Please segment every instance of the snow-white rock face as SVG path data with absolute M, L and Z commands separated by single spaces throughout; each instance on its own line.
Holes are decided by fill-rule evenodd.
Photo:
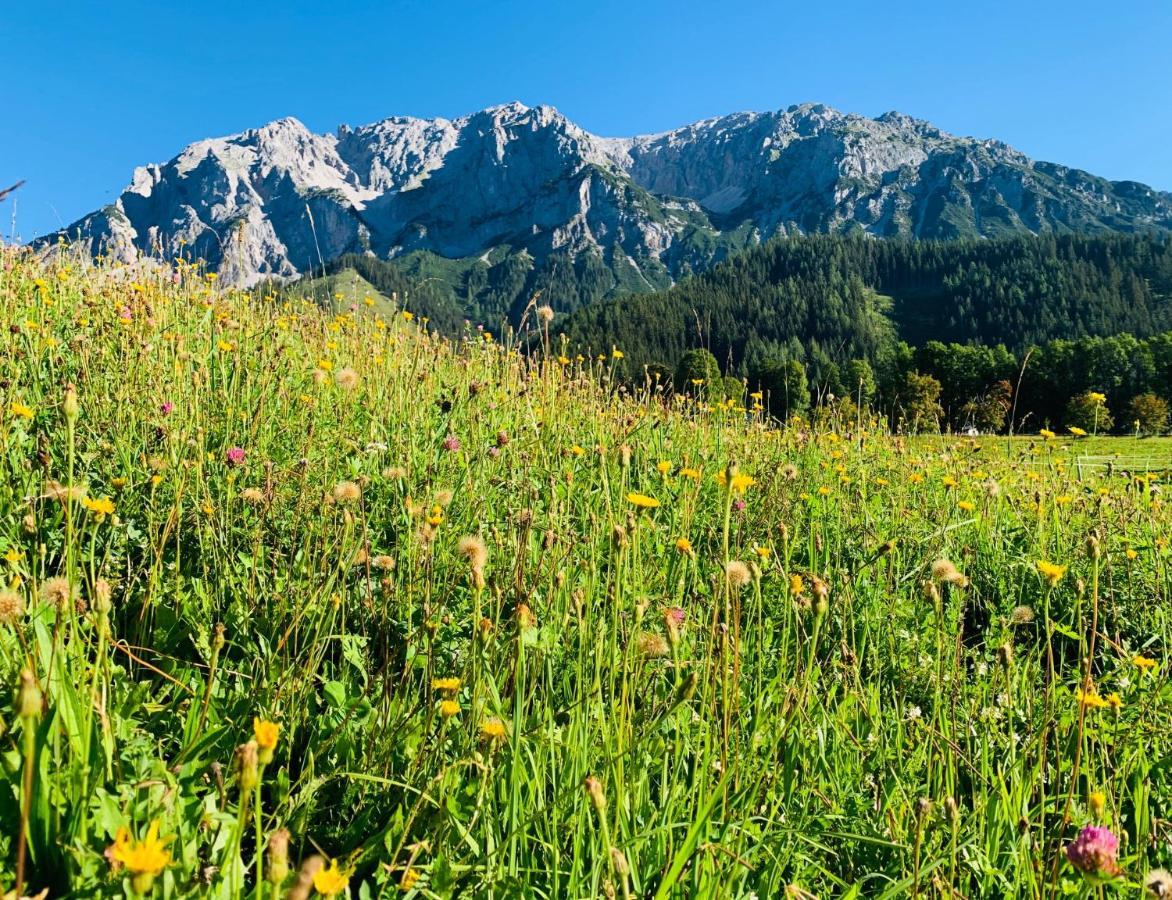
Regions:
M 1080 171 L 1032 161 L 1001 142 L 951 136 L 924 122 L 893 112 L 873 119 L 808 104 L 773 113 L 742 113 L 706 120 L 661 134 L 632 138 L 602 138 L 588 133 L 551 108 L 509 103 L 453 120 L 397 117 L 330 135 L 315 134 L 288 117 L 238 135 L 195 142 L 167 164 L 141 167 L 117 201 L 64 229 L 65 238 L 84 241 L 92 251 L 128 260 L 142 255 L 202 257 L 230 283 L 248 284 L 264 277 L 292 277 L 319 269 L 344 253 L 369 252 L 384 258 L 419 249 L 454 258 L 481 256 L 499 245 L 526 250 L 536 261 L 554 252 L 615 254 L 660 263 L 671 274 L 703 266 L 720 256 L 721 239 L 739 229 L 759 240 L 780 233 L 860 229 L 873 235 L 939 238 L 1063 230 L 1172 229 L 1172 196 L 1132 182 L 1110 182 Z

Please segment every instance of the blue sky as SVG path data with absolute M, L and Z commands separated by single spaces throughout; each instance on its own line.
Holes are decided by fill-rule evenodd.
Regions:
M 398 114 L 451 117 L 508 100 L 552 104 L 591 132 L 615 136 L 661 130 L 715 114 L 816 101 L 872 116 L 896 108 L 956 133 L 1000 138 L 1031 155 L 1172 191 L 1172 4 L 1165 0 L 988 2 L 963 6 L 944 2 L 703 2 L 647 0 L 546 0 L 330 2 L 95 2 L 11 0 L 0 13 L 0 66 L 5 82 L 0 148 L 0 188 L 23 177 L 28 183 L 17 195 L 16 235 L 28 240 L 115 199 L 137 165 L 168 160 L 192 139 L 235 132 L 289 114 L 318 132 Z M 0 202 L 0 235 L 10 236 L 13 203 Z

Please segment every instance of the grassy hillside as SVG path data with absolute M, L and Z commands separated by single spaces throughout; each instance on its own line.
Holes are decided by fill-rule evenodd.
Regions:
M 16 896 L 308 897 L 718 897 L 1091 896 L 1091 875 L 1131 891 L 1170 856 L 1165 811 L 1172 800 L 1172 689 L 1167 682 L 1172 515 L 1157 481 L 1140 471 L 1078 473 L 1079 441 L 903 439 L 830 421 L 821 431 L 768 429 L 751 397 L 712 408 L 619 388 L 627 358 L 575 362 L 523 357 L 485 334 L 452 345 L 419 327 L 419 320 L 343 301 L 333 314 L 309 299 L 283 306 L 221 289 L 193 271 L 44 268 L 20 252 L 0 250 L 0 263 L 0 615 L 0 812 L 0 884 Z
M 296 281 L 282 287 L 283 299 L 309 299 L 323 309 L 337 313 L 350 310 L 354 307 L 362 306 L 384 317 L 392 317 L 400 308 L 391 297 L 383 294 L 353 269 L 342 269 L 332 274 L 318 278 Z

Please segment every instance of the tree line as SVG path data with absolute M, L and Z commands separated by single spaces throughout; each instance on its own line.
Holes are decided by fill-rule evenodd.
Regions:
M 796 357 L 775 356 L 752 366 L 744 377 L 724 374 L 714 354 L 702 348 L 685 351 L 673 367 L 654 364 L 643 369 L 648 383 L 710 403 L 745 403 L 748 395 L 775 419 L 787 420 L 833 410 L 852 421 L 856 411 L 866 410 L 886 416 L 894 428 L 912 431 L 944 429 L 987 432 L 1057 430 L 1162 434 L 1169 429 L 1172 398 L 1172 334 L 1171 330 L 1142 340 L 1130 334 L 1051 341 L 1016 355 L 1004 347 L 930 341 L 918 348 L 901 341 L 874 363 L 860 356 L 823 369 L 818 380 L 812 379 L 806 365 Z
M 732 397 L 742 386 L 768 395 L 770 412 L 783 417 L 831 403 L 866 403 L 905 427 L 972 427 L 983 430 L 1075 427 L 1098 430 L 1163 430 L 1172 393 L 1172 243 L 1166 235 L 1069 235 L 941 242 L 882 241 L 856 236 L 814 236 L 774 240 L 660 293 L 626 296 L 580 309 L 564 324 L 567 346 L 591 352 L 621 347 L 629 375 L 647 371 L 671 382 L 675 390 L 692 391 L 702 385 L 709 396 Z

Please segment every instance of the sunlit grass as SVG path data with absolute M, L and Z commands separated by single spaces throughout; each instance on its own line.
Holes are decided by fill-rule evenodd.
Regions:
M 1102 825 L 1119 838 L 1118 864 L 1096 866 L 1109 885 L 1136 894 L 1150 869 L 1168 863 L 1170 713 L 1167 665 L 1170 518 L 1158 475 L 1128 467 L 1079 470 L 1081 455 L 1160 456 L 1168 442 L 1062 437 L 902 438 L 829 420 L 815 429 L 771 429 L 749 408 L 708 409 L 617 386 L 621 358 L 559 362 L 554 320 L 547 356 L 521 357 L 509 337 L 471 332 L 455 345 L 430 335 L 419 320 L 361 304 L 337 314 L 224 292 L 197 272 L 46 269 L 5 250 L 0 271 L 0 571 L 0 666 L 7 684 L 0 849 L 4 888 L 84 896 L 123 892 L 266 897 L 319 894 L 513 897 L 1044 896 L 1102 890 L 1083 877 L 1096 832 L 1065 852 L 1086 825 Z

